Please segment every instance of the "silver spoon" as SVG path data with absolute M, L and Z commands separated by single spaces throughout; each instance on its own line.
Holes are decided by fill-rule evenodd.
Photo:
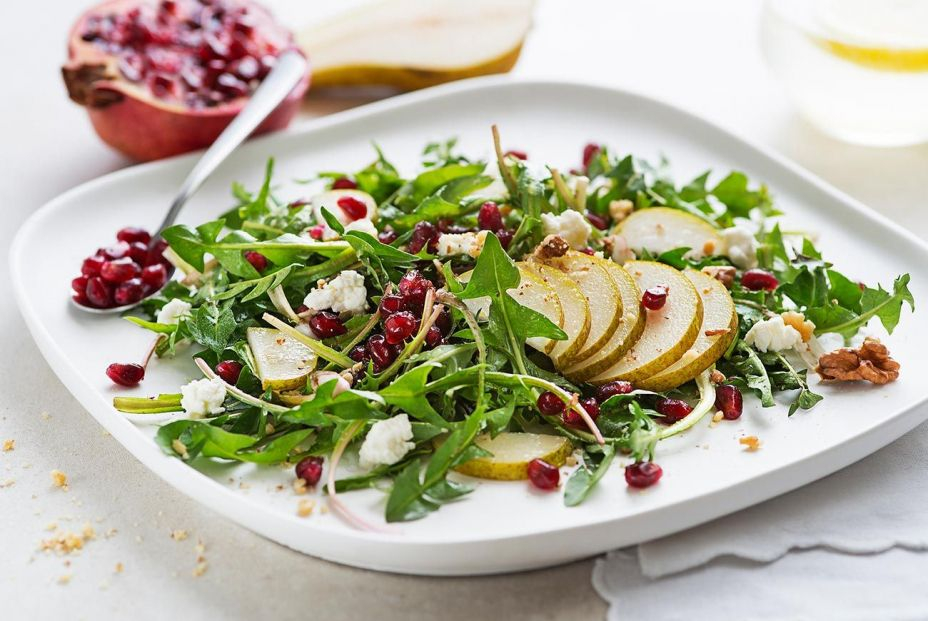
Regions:
M 224 160 L 244 141 L 293 89 L 306 73 L 307 61 L 299 52 L 292 50 L 280 55 L 271 71 L 255 91 L 246 105 L 201 157 L 183 182 L 164 219 L 150 242 L 150 246 L 160 240 L 163 231 L 173 225 L 181 209 L 189 199 Z M 108 308 L 96 308 L 82 305 L 72 300 L 73 305 L 85 312 L 97 314 L 119 313 L 134 307 L 148 297 L 158 293 L 160 289 L 133 304 Z

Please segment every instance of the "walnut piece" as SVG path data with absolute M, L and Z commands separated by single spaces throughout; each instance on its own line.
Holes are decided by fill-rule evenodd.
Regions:
M 824 380 L 839 381 L 855 381 L 864 380 L 880 385 L 894 381 L 899 377 L 900 364 L 891 358 L 887 349 L 879 340 L 867 337 L 864 342 L 858 349 L 844 348 L 822 355 L 815 370 Z
M 623 199 L 619 200 L 611 200 L 609 206 L 609 212 L 612 220 L 617 223 L 625 219 L 631 214 L 634 209 L 634 205 L 633 202 L 627 199 Z
M 570 248 L 570 245 L 561 237 L 552 234 L 545 237 L 539 245 L 535 252 L 538 257 L 542 259 L 555 258 L 564 256 Z
M 729 266 L 706 266 L 701 271 L 705 274 L 720 281 L 726 288 L 730 289 L 734 281 L 736 273 L 736 268 Z

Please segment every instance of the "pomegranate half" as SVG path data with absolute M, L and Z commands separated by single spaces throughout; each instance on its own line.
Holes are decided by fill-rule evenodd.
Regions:
M 69 59 L 62 72 L 71 99 L 86 107 L 96 131 L 105 142 L 136 160 L 152 160 L 202 148 L 211 144 L 238 113 L 284 50 L 296 48 L 291 33 L 275 22 L 267 10 L 248 0 L 109 0 L 87 11 L 73 27 L 69 43 Z M 254 133 L 262 133 L 285 128 L 297 112 L 310 80 L 309 73 Z

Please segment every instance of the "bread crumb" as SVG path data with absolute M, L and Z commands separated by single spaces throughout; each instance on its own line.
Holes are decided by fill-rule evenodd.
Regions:
M 327 504 L 323 504 L 320 508 L 320 514 L 327 514 L 329 511 L 328 506 Z
M 208 565 L 206 561 L 202 561 L 197 563 L 192 572 L 193 577 L 199 577 L 203 575 L 208 569 Z
M 117 531 L 118 533 L 117 528 L 113 527 L 109 529 L 104 533 L 104 538 L 109 539 L 116 535 Z
M 64 555 L 83 549 L 85 542 L 95 538 L 94 533 L 90 532 L 89 533 L 85 530 L 81 535 L 72 532 L 56 531 L 51 538 L 40 541 L 39 550 L 49 552 L 53 551 L 59 554 Z
M 3 440 L 2 451 L 7 452 L 14 450 L 15 446 L 15 440 L 11 439 Z
M 53 469 L 50 474 L 53 484 L 57 487 L 62 489 L 66 491 L 68 490 L 68 482 L 67 475 L 58 469 Z
M 305 479 L 298 477 L 294 479 L 292 484 L 294 492 L 298 495 L 301 495 L 307 493 L 307 485 Z
M 114 573 L 122 573 L 124 570 L 124 566 L 122 562 L 117 562 L 115 565 L 114 569 Z
M 748 452 L 753 452 L 759 450 L 761 443 L 756 436 L 746 436 L 739 439 L 739 443 L 745 446 Z
M 315 508 L 315 501 L 311 499 L 301 499 L 298 504 L 297 511 L 298 516 L 303 518 L 308 517 L 312 514 Z
M 43 420 L 49 420 L 51 417 L 48 413 L 43 411 L 40 415 Z
M 718 425 L 718 424 L 724 417 L 723 411 L 717 411 L 713 416 L 711 420 L 710 427 L 714 427 Z
M 205 552 L 206 548 L 204 543 L 202 541 L 198 541 L 198 543 L 194 546 L 194 550 L 198 556 L 202 556 Z
M 94 529 L 91 524 L 87 523 L 83 526 L 82 534 L 85 540 L 91 540 L 96 539 L 96 533 Z
M 64 574 L 57 579 L 57 583 L 61 585 L 66 585 L 70 582 L 72 578 L 72 574 Z
M 59 527 L 57 522 L 50 522 L 50 523 L 46 525 L 45 530 L 50 532 L 55 530 Z
M 13 486 L 15 484 L 15 480 L 11 478 L 1 482 L 0 483 L 0 488 L 5 488 Z
M 188 539 L 188 533 L 186 530 L 179 529 L 172 531 L 170 536 L 173 540 L 178 541 L 182 541 Z

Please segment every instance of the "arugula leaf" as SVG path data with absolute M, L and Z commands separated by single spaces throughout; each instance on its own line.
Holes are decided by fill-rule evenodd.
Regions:
M 760 398 L 763 407 L 771 407 L 775 405 L 772 390 L 772 385 L 765 366 L 754 350 L 740 338 L 736 343 L 733 355 L 725 362 L 720 361 L 720 365 L 725 365 L 725 373 L 733 384 L 749 389 Z
M 399 408 L 413 417 L 441 428 L 447 429 L 449 425 L 431 405 L 427 398 L 428 389 L 427 384 L 430 371 L 441 366 L 436 362 L 428 362 L 420 365 L 393 380 L 389 385 L 379 391 L 379 395 L 383 398 L 386 403 Z
M 878 285 L 876 289 L 867 287 L 861 292 L 858 306 L 848 292 L 847 284 L 838 279 L 839 292 L 846 303 L 854 304 L 853 308 L 847 308 L 836 303 L 808 309 L 805 316 L 816 325 L 816 334 L 831 332 L 840 334 L 846 338 L 850 338 L 873 317 L 877 317 L 890 335 L 899 322 L 903 304 L 907 304 L 914 313 L 914 298 L 908 287 L 910 280 L 910 274 L 903 274 L 894 280 L 892 294 Z
M 294 269 L 299 267 L 299 264 L 295 263 L 277 270 L 268 272 L 264 275 L 257 278 L 239 281 L 232 284 L 224 291 L 213 296 L 213 299 L 219 301 L 241 297 L 240 302 L 246 302 L 258 298 L 270 290 L 282 285 Z
M 221 311 L 216 305 L 203 305 L 196 310 L 191 319 L 187 321 L 187 326 L 191 335 L 197 342 L 218 354 L 224 350 L 237 326 L 231 308 L 227 307 Z
M 771 215 L 765 211 L 772 205 L 765 185 L 754 191 L 748 189 L 749 182 L 747 177 L 743 173 L 735 171 L 730 173 L 711 190 L 711 194 L 727 206 L 730 216 L 746 218 L 750 216 L 751 211 L 756 208 L 760 208 L 767 215 Z
M 470 177 L 481 174 L 486 166 L 486 162 L 478 162 L 470 164 L 450 164 L 437 168 L 433 168 L 420 173 L 412 182 L 412 198 L 415 202 L 419 203 L 438 189 L 455 179 L 463 177 Z
M 564 505 L 570 507 L 579 505 L 602 478 L 608 470 L 615 456 L 615 448 L 609 444 L 602 446 L 598 461 L 595 465 L 595 470 L 590 469 L 587 461 L 570 476 L 565 486 L 564 497 Z M 592 462 L 592 456 L 588 451 L 587 455 Z

